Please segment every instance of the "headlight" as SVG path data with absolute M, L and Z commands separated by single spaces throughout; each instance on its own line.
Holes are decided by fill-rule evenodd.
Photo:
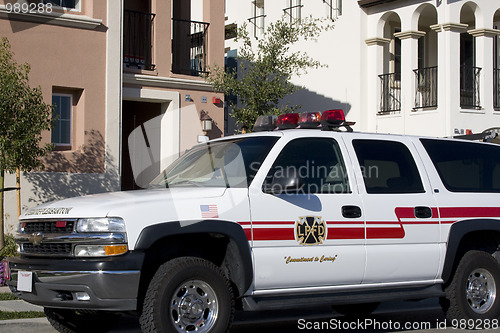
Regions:
M 124 221 L 120 218 L 113 217 L 115 218 L 85 218 L 77 220 L 77 229 L 76 227 L 77 232 L 125 232 L 126 230 Z

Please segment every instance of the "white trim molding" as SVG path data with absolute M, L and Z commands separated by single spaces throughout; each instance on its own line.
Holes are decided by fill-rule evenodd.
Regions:
M 136 85 L 167 88 L 176 89 L 199 90 L 204 91 L 214 91 L 213 86 L 205 81 L 194 80 L 175 78 L 154 76 L 138 74 L 124 73 L 123 76 L 123 83 Z
M 94 30 L 102 24 L 102 20 L 89 17 L 88 16 L 54 12 L 48 13 L 49 12 L 39 13 L 21 13 L 8 12 L 5 5 L 0 5 L 0 19 L 30 22 L 41 24 L 55 25 L 60 26 L 78 28 L 83 29 Z

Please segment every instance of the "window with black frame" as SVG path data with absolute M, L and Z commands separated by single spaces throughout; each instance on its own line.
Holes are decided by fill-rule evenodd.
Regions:
M 391 194 L 420 193 L 424 192 L 424 190 L 418 169 L 412 155 L 407 146 L 400 142 L 381 140 L 367 140 L 361 139 L 352 141 L 362 173 L 367 193 L 372 194 Z
M 300 138 L 291 141 L 285 146 L 276 160 L 273 165 L 267 176 L 263 187 L 265 191 L 279 184 L 283 184 L 292 177 L 299 177 L 301 184 L 301 188 L 294 192 L 299 194 L 342 193 L 351 193 L 348 181 L 347 173 L 338 144 L 334 139 L 328 138 Z M 283 187 L 280 192 L 288 192 Z

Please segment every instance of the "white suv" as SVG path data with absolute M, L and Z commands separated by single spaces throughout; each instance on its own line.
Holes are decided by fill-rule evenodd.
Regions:
M 17 238 L 21 257 L 9 258 L 10 286 L 15 294 L 29 302 L 44 306 L 50 322 L 61 332 L 108 329 L 119 312 L 136 311 L 144 332 L 223 332 L 229 329 L 235 309 L 252 310 L 278 309 L 330 304 L 341 312 L 371 312 L 381 301 L 440 297 L 448 319 L 498 319 L 500 315 L 500 146 L 458 140 L 361 133 L 353 132 L 340 111 L 334 110 L 322 114 L 288 115 L 279 117 L 277 130 L 228 137 L 197 146 L 186 153 L 153 181 L 150 189 L 79 197 L 51 203 L 27 211 L 21 218 Z M 260 128 L 275 128 L 274 124 L 261 119 Z M 340 125 L 347 125 L 348 132 L 336 131 Z M 321 128 L 280 130 L 289 127 Z

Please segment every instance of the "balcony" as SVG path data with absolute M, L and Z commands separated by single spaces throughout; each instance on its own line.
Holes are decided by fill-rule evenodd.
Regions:
M 479 88 L 479 77 L 481 69 L 477 67 L 467 66 L 462 65 L 460 68 L 460 106 L 465 109 L 481 109 Z
M 493 89 L 494 89 L 493 93 L 494 103 L 494 109 L 498 111 L 500 111 L 500 70 L 499 68 L 495 68 L 493 73 L 494 81 Z
M 172 47 L 172 72 L 174 73 L 194 76 L 198 76 L 207 73 L 207 46 L 208 34 L 207 34 L 209 23 L 177 19 L 172 19 L 173 30 Z
M 156 14 L 129 10 L 125 10 L 124 13 L 124 66 L 128 68 L 133 68 L 149 70 L 154 70 L 155 66 L 152 61 L 153 20 Z
M 400 73 L 389 73 L 387 74 L 378 75 L 381 81 L 381 98 L 380 105 L 379 114 L 387 114 L 396 113 L 401 111 L 401 88 Z
M 416 89 L 415 96 L 415 104 L 414 109 L 418 109 L 433 108 L 437 107 L 437 100 L 438 82 L 437 67 L 427 67 L 429 68 L 414 69 L 416 83 L 415 81 L 415 85 Z

